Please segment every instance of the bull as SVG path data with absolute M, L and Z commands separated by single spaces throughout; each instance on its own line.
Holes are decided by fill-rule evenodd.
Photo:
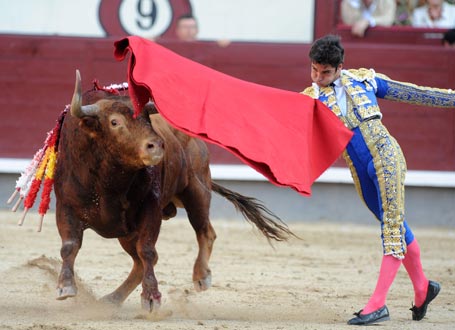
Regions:
M 84 230 L 90 228 L 105 238 L 117 238 L 121 246 L 133 258 L 133 266 L 128 276 L 120 286 L 102 299 L 115 304 L 121 304 L 138 285 L 142 283 L 141 306 L 148 311 L 160 305 L 161 295 L 153 269 L 159 257 L 155 248 L 162 220 L 174 217 L 178 206 L 184 208 L 196 235 L 199 249 L 193 270 L 193 280 L 196 291 L 207 290 L 211 284 L 211 273 L 209 261 L 216 235 L 208 217 L 212 190 L 228 200 L 269 239 L 283 240 L 293 234 L 280 220 L 256 199 L 240 195 L 212 181 L 209 166 L 209 152 L 204 142 L 180 132 L 166 123 L 150 102 L 137 118 L 133 118 L 133 108 L 129 97 L 117 95 L 101 90 L 94 90 L 81 94 L 81 76 L 77 70 L 75 87 L 70 112 L 64 119 L 60 134 L 59 150 L 54 184 L 56 199 L 56 221 L 62 243 L 61 248 L 62 267 L 58 278 L 57 299 L 62 300 L 77 294 L 74 272 L 75 259 L 82 245 Z

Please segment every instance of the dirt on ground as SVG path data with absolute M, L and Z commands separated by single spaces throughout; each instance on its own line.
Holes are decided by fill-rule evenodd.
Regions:
M 212 330 L 235 329 L 249 330 L 264 329 L 353 329 L 345 323 L 365 304 L 374 289 L 382 255 L 379 228 L 374 223 L 362 225 L 330 222 L 290 223 L 290 227 L 300 238 L 270 245 L 252 226 L 240 219 L 213 219 L 212 223 L 218 235 L 210 263 L 212 274 L 212 288 L 199 294 L 192 286 L 192 269 L 197 250 L 195 235 L 188 221 L 182 217 L 164 222 L 158 244 L 159 261 L 155 269 L 163 299 L 161 307 L 149 314 L 140 309 L 140 287 L 134 291 L 120 308 L 101 303 L 97 300 L 114 290 L 126 277 L 133 263 L 115 239 L 103 239 L 89 229 L 85 233 L 83 246 L 76 260 L 75 270 L 77 275 L 79 291 L 77 297 L 61 301 L 56 300 L 56 284 L 61 262 L 59 254 L 60 240 L 55 223 L 55 213 L 45 215 L 43 230 L 37 233 L 38 214 L 29 213 L 23 226 L 18 226 L 19 214 L 0 210 L 0 329 L 21 330 L 68 330 L 159 329 Z M 455 228 L 418 227 L 413 229 L 422 249 L 422 261 L 428 278 L 439 282 L 442 287 L 441 294 L 430 304 L 426 317 L 420 322 L 412 321 L 410 309 L 413 299 L 413 288 L 403 266 L 400 270 L 388 296 L 387 304 L 392 320 L 378 324 L 383 329 L 455 329 Z

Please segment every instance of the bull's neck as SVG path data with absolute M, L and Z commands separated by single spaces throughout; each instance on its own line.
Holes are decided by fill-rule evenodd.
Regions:
M 100 184 L 99 188 L 107 193 L 121 194 L 127 192 L 140 173 L 144 171 L 143 169 L 129 169 L 119 164 L 114 160 L 108 160 L 104 159 L 104 160 L 100 162 L 98 172 L 98 179 Z

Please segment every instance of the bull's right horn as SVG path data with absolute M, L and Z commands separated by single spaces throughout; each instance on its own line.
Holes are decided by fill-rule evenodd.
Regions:
M 81 82 L 81 78 L 79 70 L 76 70 L 76 79 L 74 93 L 72 98 L 71 107 L 71 115 L 80 118 L 84 116 L 94 116 L 98 114 L 99 108 L 96 104 L 82 106 L 82 101 Z

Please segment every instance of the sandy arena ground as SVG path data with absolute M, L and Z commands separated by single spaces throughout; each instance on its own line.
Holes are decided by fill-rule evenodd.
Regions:
M 59 251 L 60 239 L 55 227 L 55 214 L 46 214 L 42 233 L 36 233 L 38 215 L 30 212 L 22 228 L 16 225 L 21 214 L 0 210 L 0 329 L 21 330 L 53 330 L 180 329 L 184 330 L 263 329 L 353 329 L 345 324 L 353 312 L 363 307 L 374 287 L 381 257 L 379 230 L 375 225 L 361 227 L 348 224 L 320 223 L 293 223 L 289 226 L 303 239 L 274 244 L 274 248 L 247 223 L 239 220 L 212 220 L 218 235 L 211 261 L 214 285 L 207 292 L 196 293 L 192 285 L 192 266 L 197 250 L 194 233 L 186 219 L 178 218 L 164 223 L 157 248 L 160 258 L 156 270 L 164 302 L 160 309 L 148 315 L 140 310 L 140 292 L 137 288 L 120 308 L 103 305 L 97 299 L 114 290 L 129 273 L 131 262 L 116 240 L 103 239 L 90 230 L 86 230 L 83 247 L 76 261 L 76 271 L 79 278 L 79 292 L 76 298 L 59 301 L 55 300 L 55 289 L 60 263 Z M 389 294 L 387 305 L 391 314 L 391 321 L 380 323 L 380 329 L 455 329 L 455 230 L 418 227 L 413 229 L 422 247 L 422 260 L 429 278 L 441 282 L 442 292 L 430 306 L 426 318 L 419 322 L 411 321 L 412 286 L 402 266 Z

